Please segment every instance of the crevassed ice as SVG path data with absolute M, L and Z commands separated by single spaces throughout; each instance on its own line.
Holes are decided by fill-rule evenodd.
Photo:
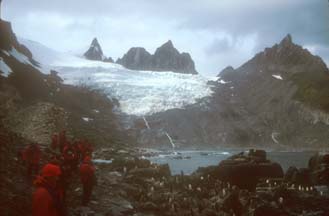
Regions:
M 120 110 L 128 114 L 137 115 L 141 116 L 176 108 L 182 108 L 186 105 L 195 103 L 197 99 L 209 96 L 212 92 L 207 83 L 210 79 L 199 75 L 182 74 L 170 72 L 133 71 L 116 64 L 92 61 L 66 54 L 53 51 L 37 43 L 29 41 L 25 41 L 25 45 L 31 50 L 35 59 L 41 63 L 45 67 L 55 69 L 67 84 L 80 85 L 87 85 L 94 89 L 100 89 L 109 96 L 117 98 L 120 103 Z

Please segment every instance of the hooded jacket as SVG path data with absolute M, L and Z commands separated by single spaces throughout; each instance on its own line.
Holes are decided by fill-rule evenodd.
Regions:
M 40 176 L 35 180 L 34 184 L 37 188 L 33 195 L 32 208 L 32 215 L 35 216 L 64 216 L 63 209 L 63 205 L 62 200 L 58 191 L 55 185 L 51 185 L 44 177 Z

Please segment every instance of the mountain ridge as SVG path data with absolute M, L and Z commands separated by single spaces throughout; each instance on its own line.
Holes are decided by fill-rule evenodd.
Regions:
M 221 72 L 217 82 L 212 82 L 214 93 L 209 97 L 202 99 L 196 104 L 187 106 L 184 110 L 171 110 L 166 112 L 154 114 L 147 119 L 152 130 L 141 135 L 140 139 L 151 147 L 153 142 L 150 138 L 159 130 L 166 131 L 175 138 L 177 146 L 199 148 L 200 146 L 212 148 L 225 147 L 263 147 L 275 149 L 324 148 L 329 146 L 329 135 L 325 131 L 329 129 L 329 125 L 326 123 L 329 116 L 328 103 L 324 98 L 329 98 L 329 74 L 328 69 L 320 57 L 312 55 L 309 51 L 294 43 L 291 36 L 287 35 L 279 44 L 275 44 L 270 48 L 266 48 L 237 69 L 228 67 Z M 160 138 L 155 142 L 159 145 L 167 146 L 165 138 Z

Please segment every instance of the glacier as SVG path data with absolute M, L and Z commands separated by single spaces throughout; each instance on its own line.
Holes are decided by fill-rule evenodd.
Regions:
M 40 63 L 41 70 L 45 73 L 49 73 L 50 70 L 55 70 L 64 81 L 64 83 L 78 86 L 81 85 L 104 92 L 109 97 L 118 99 L 120 105 L 119 110 L 129 115 L 144 116 L 176 108 L 184 108 L 184 106 L 195 103 L 198 99 L 209 96 L 213 93 L 210 86 L 206 84 L 210 80 L 216 80 L 216 77 L 207 77 L 200 75 L 182 74 L 171 72 L 137 71 L 127 69 L 120 65 L 113 63 L 108 63 L 97 61 L 92 61 L 72 54 L 55 51 L 37 42 L 19 38 L 20 42 L 29 48 L 33 55 L 33 58 Z

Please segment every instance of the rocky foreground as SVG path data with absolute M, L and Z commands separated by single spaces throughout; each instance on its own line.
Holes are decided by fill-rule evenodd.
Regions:
M 328 184 L 328 155 L 316 155 L 310 159 L 310 164 L 308 168 L 302 169 L 291 168 L 284 174 L 280 165 L 266 159 L 265 151 L 252 151 L 248 153 L 241 153 L 233 156 L 215 166 L 200 168 L 191 175 L 171 175 L 169 166 L 153 164 L 142 156 L 148 153 L 123 145 L 97 149 L 93 155 L 96 168 L 97 184 L 94 189 L 92 198 L 88 207 L 81 207 L 82 187 L 80 183 L 77 169 L 70 177 L 67 196 L 68 215 L 95 216 L 115 216 L 134 215 L 138 216 L 167 215 L 209 216 L 218 215 L 325 215 L 329 212 L 327 188 L 318 186 Z M 26 140 L 11 133 L 6 134 L 2 133 L 0 153 L 7 152 L 6 157 L 1 157 L 0 206 L 0 212 L 4 215 L 31 215 L 31 196 L 33 188 L 31 183 L 25 176 L 25 168 L 15 155 L 14 146 Z M 49 162 L 50 152 L 46 147 L 43 157 L 43 163 Z
M 71 187 L 70 212 L 73 215 L 159 215 L 215 215 L 325 215 L 329 210 L 327 204 L 329 200 L 323 191 L 317 190 L 312 182 L 305 182 L 305 176 L 301 180 L 299 171 L 291 176 L 291 168 L 285 177 L 279 165 L 253 154 L 242 154 L 234 156 L 214 167 L 201 168 L 193 174 L 188 176 L 183 174 L 174 176 L 170 174 L 169 166 L 153 164 L 148 160 L 140 159 L 141 152 L 129 149 L 109 149 L 98 150 L 94 156 L 114 159 L 109 163 L 96 163 L 98 182 L 94 192 L 92 200 L 88 208 L 79 208 L 81 189 L 78 184 Z M 252 185 L 251 181 L 257 181 L 256 185 Z M 251 183 L 246 186 L 245 182 Z M 218 173 L 213 170 L 222 171 Z M 235 179 L 235 184 L 231 183 Z

